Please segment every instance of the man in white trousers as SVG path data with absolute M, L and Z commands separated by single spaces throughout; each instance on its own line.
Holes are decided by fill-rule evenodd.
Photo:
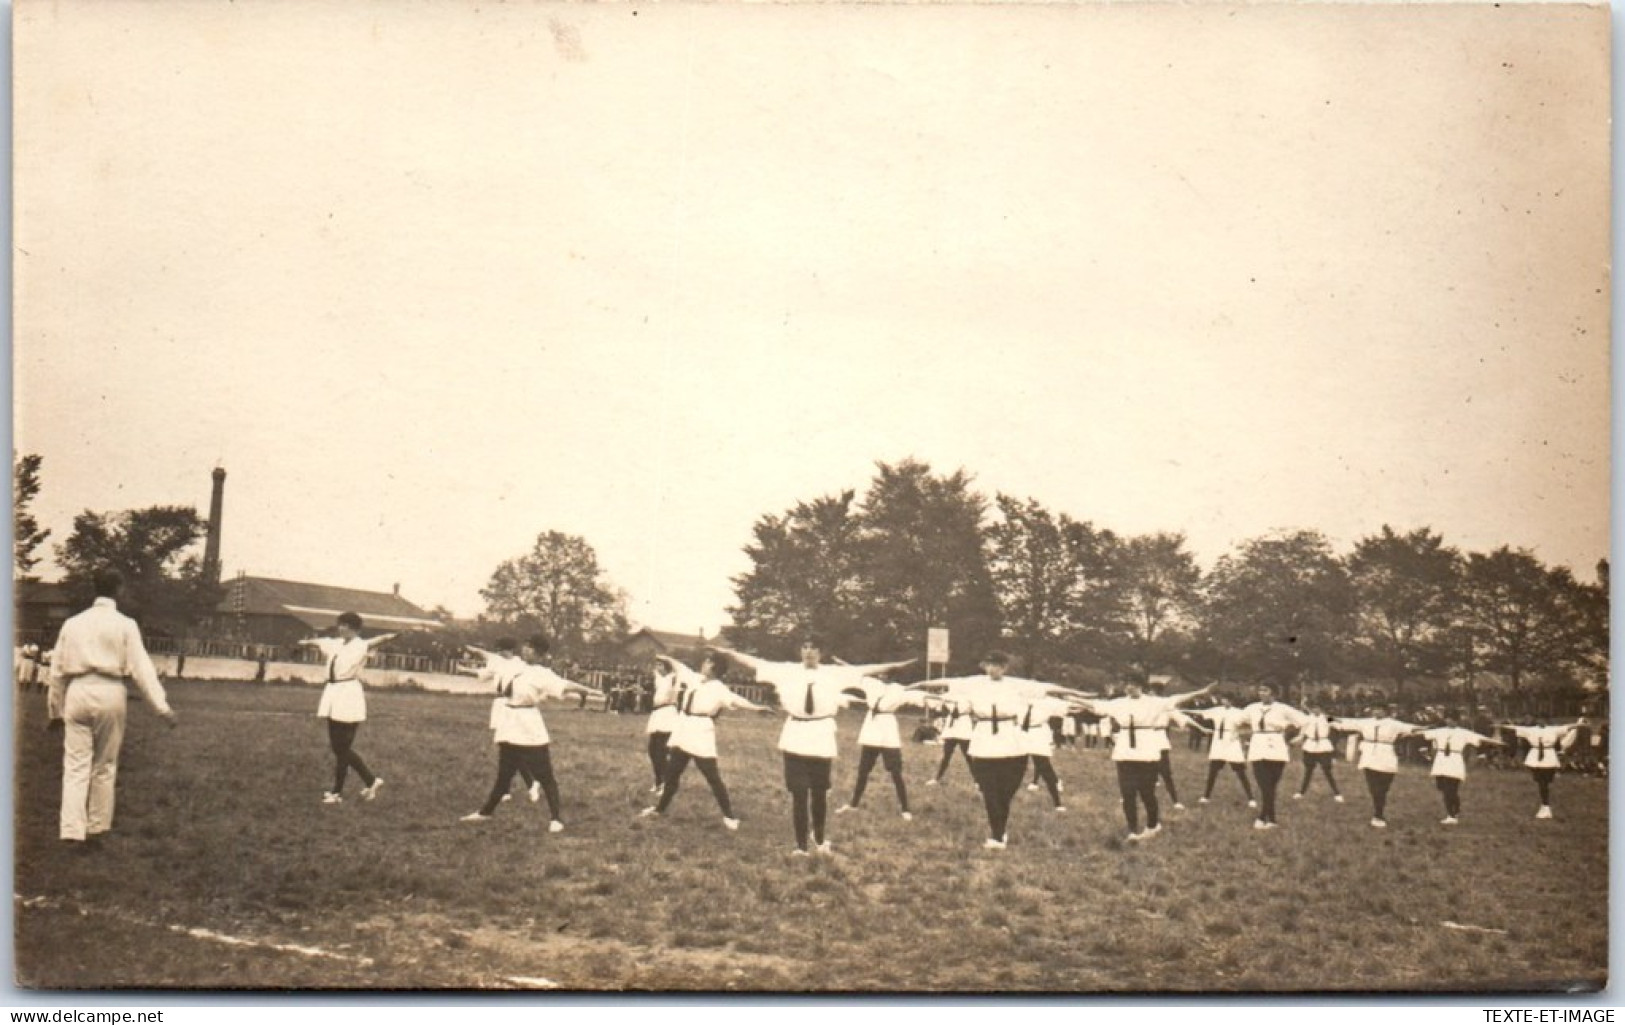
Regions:
M 116 601 L 124 581 L 116 570 L 102 570 L 93 579 L 95 599 L 91 607 L 64 622 L 51 661 L 48 706 L 53 725 L 60 723 L 64 733 L 63 779 L 59 839 L 83 849 L 111 829 L 114 811 L 117 765 L 127 718 L 126 680 L 133 679 L 147 702 L 173 726 L 176 720 L 135 621 L 117 611 Z

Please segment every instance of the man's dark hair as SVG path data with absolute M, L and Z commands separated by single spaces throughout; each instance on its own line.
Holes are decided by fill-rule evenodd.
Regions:
M 360 616 L 356 613 L 347 611 L 339 615 L 337 619 L 337 625 L 347 627 L 358 632 L 362 629 L 362 621 Z
M 531 647 L 538 656 L 547 654 L 550 650 L 550 643 L 547 637 L 541 634 L 536 634 L 527 639 L 526 643 Z
M 511 654 L 517 651 L 518 643 L 514 638 L 506 636 L 498 639 L 495 643 L 496 650 L 500 653 L 507 654 Z
M 115 568 L 105 568 L 95 572 L 92 579 L 93 593 L 98 598 L 116 598 L 123 587 L 124 581 L 123 575 Z

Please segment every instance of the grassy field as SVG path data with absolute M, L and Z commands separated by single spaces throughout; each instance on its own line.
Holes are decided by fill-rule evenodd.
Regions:
M 1559 778 L 1555 821 L 1534 821 L 1535 788 L 1524 772 L 1479 771 L 1466 782 L 1463 824 L 1448 829 L 1426 772 L 1408 767 L 1393 787 L 1387 831 L 1371 830 L 1365 790 L 1350 766 L 1338 766 L 1349 803 L 1335 806 L 1322 787 L 1281 807 L 1282 829 L 1258 834 L 1229 777 L 1212 805 L 1198 808 L 1203 756 L 1177 750 L 1176 772 L 1189 807 L 1149 844 L 1125 845 L 1112 768 L 1103 751 L 1063 750 L 1057 757 L 1070 811 L 1056 816 L 1043 793 L 1022 792 L 1006 852 L 984 852 L 981 807 L 962 761 L 939 789 L 925 787 L 939 749 L 911 744 L 904 753 L 916 819 L 900 821 L 888 779 L 877 768 L 861 811 L 832 818 L 833 857 L 793 858 L 787 799 L 780 785 L 776 718 L 737 714 L 720 722 L 723 770 L 744 826 L 727 833 L 701 778 L 691 769 L 669 818 L 638 819 L 649 796 L 642 718 L 554 708 L 547 713 L 569 829 L 549 836 L 543 812 L 520 796 L 482 825 L 457 821 L 480 804 L 495 767 L 484 698 L 374 691 L 357 748 L 387 781 L 377 802 L 320 803 L 332 767 L 312 688 L 181 683 L 170 689 L 183 724 L 172 732 L 133 700 L 114 833 L 99 852 L 68 855 L 55 840 L 61 741 L 47 732 L 37 694 L 18 706 L 15 914 L 17 984 L 45 988 L 460 988 L 1024 992 L 1558 989 L 1601 987 L 1607 962 L 1607 783 L 1596 779 Z M 843 722 L 831 811 L 850 793 L 857 721 Z

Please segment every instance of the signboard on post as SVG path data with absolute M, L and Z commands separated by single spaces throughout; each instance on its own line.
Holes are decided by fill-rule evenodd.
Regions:
M 949 630 L 945 628 L 929 628 L 927 634 L 927 664 L 936 664 L 946 666 L 949 660 Z

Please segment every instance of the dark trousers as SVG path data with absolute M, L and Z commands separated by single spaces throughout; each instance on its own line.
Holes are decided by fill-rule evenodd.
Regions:
M 970 769 L 982 796 L 990 830 L 990 838 L 1001 841 L 1006 839 L 1008 820 L 1011 806 L 1023 783 L 1027 765 L 1027 755 L 1000 758 L 970 758 Z
M 1059 807 L 1062 803 L 1060 795 L 1060 783 L 1051 758 L 1043 755 L 1030 755 L 1034 771 L 1033 783 L 1043 782 L 1055 806 Z
M 1394 778 L 1395 774 L 1390 772 L 1366 769 L 1363 773 L 1372 801 L 1374 818 L 1378 820 L 1385 820 L 1385 809 L 1387 797 Z
M 342 793 L 350 768 L 354 768 L 366 786 L 370 787 L 376 778 L 359 755 L 353 749 L 353 744 L 359 728 L 360 722 L 343 722 L 328 719 L 330 746 L 335 758 L 334 784 L 331 792 L 337 794 Z
M 968 751 L 969 740 L 956 738 L 943 738 L 943 752 L 934 778 L 940 782 L 948 769 L 955 750 L 963 752 L 967 765 L 971 765 L 971 761 Z
M 655 785 L 662 785 L 667 776 L 667 770 L 670 732 L 655 732 L 648 735 L 648 754 L 652 769 Z
M 535 780 L 540 782 L 548 805 L 550 818 L 556 820 L 560 817 L 560 795 L 551 765 L 549 745 L 525 746 L 501 743 L 497 746 L 499 758 L 496 780 L 480 812 L 484 815 L 491 815 L 506 794 L 510 791 L 514 777 L 524 768 Z
M 1435 776 L 1434 782 L 1442 797 L 1447 817 L 1455 818 L 1459 816 L 1461 809 L 1460 790 L 1461 780 L 1443 776 Z
M 1172 802 L 1177 805 L 1181 803 L 1178 794 L 1173 778 L 1171 768 L 1171 751 L 1164 749 L 1161 754 L 1158 764 L 1158 775 L 1166 788 Z
M 900 810 L 904 812 L 909 811 L 906 787 L 902 771 L 902 762 L 900 749 L 876 747 L 866 745 L 861 747 L 856 782 L 850 804 L 854 807 L 858 806 L 865 790 L 869 776 L 877 760 L 881 762 L 885 770 L 892 778 Z
M 820 846 L 826 841 L 827 793 L 830 786 L 831 759 L 785 753 L 783 757 L 785 770 L 785 782 L 792 799 L 792 816 L 797 848 L 807 850 L 809 837 Z
M 1259 787 L 1260 801 L 1259 820 L 1269 823 L 1276 823 L 1276 796 L 1279 783 L 1286 766 L 1285 761 L 1272 761 L 1260 760 L 1252 763 L 1254 775 Z
M 1530 770 L 1539 790 L 1541 806 L 1550 806 L 1550 788 L 1558 770 L 1554 768 L 1534 768 Z
M 1160 826 L 1160 812 L 1156 792 L 1160 763 L 1153 761 L 1133 761 L 1121 760 L 1115 762 L 1124 815 L 1130 834 L 1139 834 L 1139 806 L 1144 805 L 1147 829 Z
M 691 759 L 707 782 L 724 817 L 730 819 L 734 818 L 727 789 L 721 777 L 717 759 L 696 757 L 679 748 L 671 748 L 665 754 L 665 775 L 662 781 L 662 791 L 657 807 L 657 812 L 665 813 L 679 789 L 680 779 Z
M 1336 795 L 1340 792 L 1332 771 L 1333 752 L 1303 752 L 1304 772 L 1298 793 L 1303 794 L 1307 793 L 1315 768 L 1320 768 L 1332 792 Z
M 1228 763 L 1211 759 L 1208 763 L 1208 768 L 1204 798 L 1211 798 L 1215 783 L 1225 766 L 1229 765 L 1242 787 L 1249 801 L 1254 799 L 1253 789 L 1244 763 L 1236 762 Z

